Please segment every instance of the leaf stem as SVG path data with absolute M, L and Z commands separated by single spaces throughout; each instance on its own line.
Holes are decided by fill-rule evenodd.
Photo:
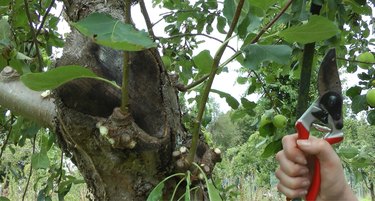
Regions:
M 33 169 L 32 162 L 31 160 L 30 162 L 30 168 L 28 177 L 26 185 L 23 193 L 22 200 L 23 201 L 24 201 L 26 196 L 29 185 L 31 178 Z M 36 143 L 37 133 L 36 133 L 33 138 L 33 142 L 31 143 L 33 143 L 32 152 L 32 157 L 35 153 Z
M 228 44 L 228 39 L 230 39 L 237 25 L 241 12 L 242 8 L 244 4 L 244 0 L 240 0 L 237 6 L 234 17 L 229 30 L 225 39 L 225 41 L 223 45 L 219 48 L 215 55 L 211 69 L 211 70 L 207 83 L 203 93 L 201 95 L 201 100 L 199 103 L 198 110 L 198 114 L 196 119 L 194 123 L 192 141 L 190 151 L 187 159 L 187 163 L 191 165 L 194 160 L 197 149 L 200 128 L 203 115 L 208 98 L 212 85 L 214 79 L 221 59 L 224 52 Z
M 128 112 L 129 100 L 129 92 L 128 88 L 129 80 L 129 67 L 130 69 L 129 53 L 128 51 L 124 51 L 123 58 L 124 60 L 123 67 L 122 86 L 121 109 L 122 112 L 126 113 Z M 125 23 L 130 24 L 131 24 L 131 1 L 129 0 L 125 0 Z

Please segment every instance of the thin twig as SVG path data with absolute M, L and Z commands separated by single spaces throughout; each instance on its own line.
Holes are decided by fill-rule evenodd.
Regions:
M 167 38 L 163 38 L 166 39 L 171 39 L 180 37 L 191 36 L 203 36 L 217 41 L 221 43 L 223 43 L 225 42 L 219 39 L 214 37 L 207 34 L 201 33 L 186 33 L 184 34 L 179 34 L 171 36 Z M 237 52 L 237 50 L 234 50 L 236 49 L 228 45 L 228 48 L 232 49 L 235 52 Z
M 1 148 L 0 154 L 0 158 L 1 160 L 4 151 L 6 147 L 10 137 L 12 131 L 13 125 L 12 127 L 13 121 L 13 116 L 14 118 L 13 114 L 10 119 L 6 122 L 6 125 L 9 121 L 10 126 L 7 134 L 5 139 L 3 143 L 4 143 L 2 147 Z M 0 159 L 0 165 L 1 163 L 2 159 L 1 161 Z
M 219 64 L 223 54 L 234 31 L 237 25 L 241 12 L 242 8 L 244 4 L 244 0 L 240 0 L 237 6 L 233 20 L 230 26 L 230 28 L 226 36 L 225 41 L 219 49 L 215 55 L 211 69 L 211 71 L 208 79 L 207 84 L 201 96 L 201 101 L 199 102 L 199 106 L 197 118 L 194 125 L 192 141 L 190 151 L 187 159 L 187 163 L 191 165 L 194 160 L 197 149 L 198 142 L 199 136 L 199 132 L 203 115 L 210 91 L 218 68 L 219 68 Z
M 210 75 L 206 75 L 204 76 L 203 76 L 199 79 L 192 83 L 186 86 L 183 86 L 183 84 L 179 85 L 174 86 L 180 91 L 183 92 L 185 92 L 200 84 L 206 80 L 209 76 Z
M 271 95 L 270 95 L 268 91 L 264 86 L 264 84 L 260 85 L 262 86 L 264 93 L 265 91 L 266 97 L 267 95 L 272 102 L 273 100 L 273 99 Z M 263 82 L 258 74 L 253 70 L 250 71 L 255 75 L 255 76 L 260 83 L 264 83 Z
M 277 20 L 283 15 L 290 6 L 293 1 L 294 0 L 289 0 L 285 6 L 282 9 L 271 22 L 270 22 L 263 28 L 262 29 L 254 38 L 250 43 L 250 44 L 254 44 L 258 42 L 261 37 L 270 27 L 274 25 Z M 242 50 L 238 50 L 237 52 L 228 59 L 222 64 L 219 66 L 223 66 L 229 63 L 235 59 L 238 56 L 244 52 Z
M 145 5 L 144 0 L 138 0 L 138 1 L 140 5 L 142 15 L 143 14 L 146 24 L 146 25 L 148 29 L 148 31 L 153 40 L 155 41 L 156 38 L 152 28 L 153 25 L 152 24 L 149 16 Z
M 286 11 L 289 7 L 293 1 L 294 0 L 289 0 L 287 3 L 277 15 L 276 17 L 263 28 L 251 42 L 251 44 L 252 44 L 256 43 L 265 32 L 280 18 Z
M 45 13 L 43 16 L 41 23 L 37 31 L 36 36 L 38 36 L 39 35 L 41 31 L 44 26 L 44 24 L 47 18 L 49 13 L 50 13 L 50 11 L 52 8 L 55 2 L 55 0 L 52 0 Z M 29 55 L 33 47 L 34 43 L 32 43 L 29 49 L 28 55 Z
M 37 54 L 38 62 L 39 62 L 39 66 L 37 66 L 36 71 L 39 72 L 40 72 L 43 65 L 43 64 L 39 48 L 38 41 L 36 36 L 37 36 L 34 29 L 32 20 L 29 9 L 28 0 L 24 0 L 25 7 L 25 11 L 29 22 L 30 30 L 31 33 L 33 38 L 33 42 L 35 45 L 36 50 Z
M 162 13 L 158 16 L 164 16 L 158 20 L 153 24 L 152 25 L 151 27 L 154 27 L 156 25 L 168 16 L 170 16 L 174 14 L 185 12 L 193 12 L 197 10 L 180 10 L 176 12 L 174 12 L 172 11 L 164 13 Z
M 59 186 L 59 184 L 60 184 L 63 173 L 63 164 L 64 154 L 62 150 L 61 151 L 60 161 L 60 165 L 59 169 L 60 173 L 57 181 L 57 186 Z
M 372 65 L 375 65 L 375 63 L 373 62 L 366 62 L 360 61 L 353 59 L 349 59 L 337 57 L 336 59 L 339 60 L 341 60 L 349 62 L 360 63 Z
M 277 16 L 263 28 L 251 42 L 251 44 L 253 44 L 259 41 L 260 37 L 273 25 L 274 25 L 277 20 L 282 16 L 289 7 L 291 4 L 293 0 L 290 0 L 283 8 Z M 244 52 L 241 50 L 237 50 L 239 51 L 236 51 L 234 55 L 233 55 L 221 64 L 220 64 L 219 68 L 221 68 L 225 66 L 236 58 L 241 54 Z M 205 80 L 201 81 L 202 82 Z M 208 78 L 207 76 L 206 78 Z
M 26 194 L 28 189 L 32 174 L 33 168 L 31 160 L 30 163 L 30 168 L 28 177 L 26 185 L 23 193 L 22 200 L 23 201 L 25 200 Z M 37 134 L 35 134 L 33 140 L 32 155 L 34 155 L 36 146 L 36 140 Z

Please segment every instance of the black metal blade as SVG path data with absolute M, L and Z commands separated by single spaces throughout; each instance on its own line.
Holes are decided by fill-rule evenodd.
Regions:
M 336 57 L 336 53 L 335 49 L 330 49 L 325 56 L 320 67 L 318 77 L 318 91 L 320 96 L 323 96 L 326 92 L 331 91 L 333 91 L 339 94 L 342 94 L 342 89 L 337 66 Z
M 342 89 L 337 66 L 336 59 L 336 53 L 335 49 L 331 49 L 325 56 L 323 60 L 319 70 L 318 81 L 318 90 L 320 98 L 320 104 L 325 111 L 332 117 L 333 122 L 333 126 L 337 129 L 343 129 L 342 108 L 343 102 L 342 93 Z

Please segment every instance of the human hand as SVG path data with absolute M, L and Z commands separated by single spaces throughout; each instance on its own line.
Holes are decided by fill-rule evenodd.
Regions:
M 313 168 L 313 155 L 320 161 L 320 168 L 321 180 L 320 189 L 317 200 L 321 201 L 330 200 L 348 200 L 352 201 L 357 200 L 349 186 L 345 180 L 344 172 L 339 157 L 327 141 L 311 136 L 306 140 L 298 140 L 297 134 L 285 136 L 282 140 L 283 149 L 275 155 L 280 167 L 276 171 L 275 175 L 279 180 L 277 187 L 280 192 L 291 198 L 305 197 L 307 193 L 312 180 Z

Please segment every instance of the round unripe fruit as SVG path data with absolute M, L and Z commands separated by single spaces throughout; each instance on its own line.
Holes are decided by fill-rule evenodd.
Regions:
M 286 127 L 287 123 L 287 118 L 283 115 L 279 114 L 274 117 L 272 122 L 275 127 L 278 128 L 282 128 Z
M 366 98 L 368 105 L 370 105 L 371 107 L 375 107 L 375 89 L 371 89 L 367 92 L 366 97 Z
M 271 118 L 264 114 L 261 116 L 261 117 L 259 125 L 259 128 L 265 126 L 267 124 L 272 122 Z
M 357 60 L 360 62 L 367 62 L 365 63 L 358 63 L 358 66 L 363 69 L 368 69 L 373 65 L 371 64 L 366 64 L 369 63 L 374 63 L 375 61 L 374 55 L 370 52 L 365 52 L 363 53 L 359 55 L 358 54 Z

